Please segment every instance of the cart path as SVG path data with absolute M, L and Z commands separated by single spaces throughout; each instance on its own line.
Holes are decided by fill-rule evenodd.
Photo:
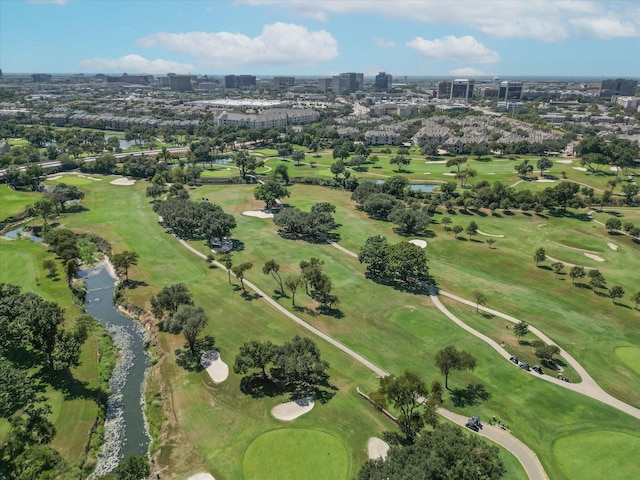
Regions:
M 560 354 L 576 371 L 582 378 L 581 383 L 569 383 L 548 375 L 540 375 L 532 371 L 526 372 L 529 374 L 560 386 L 583 394 L 635 417 L 640 419 L 640 410 L 614 397 L 603 390 L 595 381 L 581 364 L 561 347 Z M 510 354 L 496 342 L 469 326 L 449 311 L 437 297 L 441 295 L 492 314 L 516 324 L 521 320 L 493 309 L 477 305 L 473 302 L 447 292 L 433 288 L 429 295 L 436 307 L 452 321 L 465 330 L 485 342 L 506 359 L 509 360 Z M 529 325 L 529 330 L 548 344 L 555 344 L 551 339 L 535 327 Z M 328 242 L 333 246 L 357 259 L 357 254 L 333 242 Z M 511 362 L 515 368 L 520 368 Z
M 497 427 L 486 425 L 478 434 L 489 439 L 512 453 L 520 462 L 530 480 L 550 480 L 537 456 L 527 445 L 507 432 Z M 390 374 L 361 355 L 325 333 L 314 327 L 286 309 L 252 283 L 245 279 L 244 283 L 264 299 L 268 304 L 293 321 L 347 354 L 382 378 Z M 468 418 L 440 407 L 438 413 L 457 424 L 464 426 Z M 183 246 L 196 255 L 206 260 L 207 256 L 190 245 L 182 239 L 177 239 Z M 227 272 L 226 268 L 216 261 L 211 262 L 223 271 Z M 358 257 L 354 253 L 340 247 L 342 251 L 348 252 L 352 256 Z

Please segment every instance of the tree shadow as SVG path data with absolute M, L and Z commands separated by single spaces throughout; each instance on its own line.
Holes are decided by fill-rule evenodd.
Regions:
M 322 306 L 322 305 L 317 308 L 318 312 L 324 315 L 332 317 L 336 319 L 340 319 L 344 317 L 344 313 L 339 309 L 334 307 Z
M 407 446 L 412 444 L 411 440 L 407 438 L 407 436 L 397 432 L 386 431 L 381 434 L 383 440 L 391 446 Z
M 203 370 L 200 360 L 199 355 L 194 355 L 188 347 L 188 345 L 182 348 L 174 350 L 176 365 L 188 371 L 193 372 L 198 372 Z
M 62 393 L 65 400 L 72 400 L 77 399 L 92 400 L 98 402 L 106 400 L 107 394 L 98 388 L 89 388 L 86 383 L 75 378 L 67 368 L 60 370 L 52 370 L 48 368 L 42 368 L 38 374 L 34 376 L 39 378 L 42 382 L 50 385 L 53 389 Z
M 251 301 L 256 300 L 261 298 L 263 297 L 259 294 L 254 292 L 255 293 L 246 292 L 248 291 L 243 291 L 241 295 L 244 300 Z
M 148 283 L 144 281 L 134 280 L 128 279 L 130 280 L 127 280 L 123 281 L 123 287 L 124 287 L 131 290 L 137 289 L 139 287 L 144 287 L 148 286 Z
M 297 312 L 306 314 L 313 317 L 317 316 L 319 314 L 314 310 L 310 309 L 306 307 L 296 305 L 296 306 L 293 307 L 293 310 Z
M 540 269 L 548 271 L 551 271 L 552 269 L 551 267 L 544 265 L 538 265 L 537 268 Z
M 483 384 L 468 384 L 466 388 L 462 389 L 455 389 L 451 391 L 451 400 L 454 406 L 461 407 L 479 404 L 482 401 L 488 400 L 491 396 L 490 392 L 487 391 Z
M 496 212 L 492 212 L 492 217 L 501 218 L 502 218 L 502 215 L 500 213 Z
M 487 312 L 481 311 L 483 312 L 480 312 L 482 317 L 489 320 L 495 318 L 495 315 Z
M 243 251 L 245 248 L 245 243 L 240 240 L 234 239 L 232 239 L 232 251 Z
M 79 213 L 86 212 L 90 211 L 90 209 L 82 205 L 73 205 L 68 207 L 61 213 Z
M 240 389 L 244 394 L 255 398 L 274 397 L 282 395 L 286 392 L 282 385 L 275 381 L 270 377 L 264 377 L 260 371 L 251 375 L 245 376 L 240 380 Z

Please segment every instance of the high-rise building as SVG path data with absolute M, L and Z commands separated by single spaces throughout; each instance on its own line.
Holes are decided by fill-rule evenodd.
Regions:
M 451 86 L 451 99 L 462 99 L 467 100 L 473 98 L 474 80 L 464 79 L 453 79 Z
M 178 75 L 172 74 L 174 75 L 169 75 L 170 87 L 172 91 L 192 91 L 191 75 Z
M 347 73 L 341 73 L 338 75 L 333 77 L 332 82 L 332 88 L 334 93 L 338 95 L 342 95 L 362 90 L 364 82 L 364 73 L 357 73 L 349 72 Z
M 437 98 L 440 99 L 450 99 L 451 95 L 451 91 L 452 83 L 451 81 L 440 81 L 438 83 Z
M 501 82 L 499 91 L 498 95 L 498 99 L 507 101 L 510 100 L 521 100 L 522 96 L 523 85 L 522 82 L 506 81 Z
M 256 86 L 256 76 L 252 75 L 226 75 L 225 78 L 225 88 L 233 89 L 238 88 L 245 88 L 249 87 Z
M 293 87 L 295 82 L 295 78 L 293 77 L 279 76 L 278 77 L 274 77 L 274 86 L 276 90 L 284 90 Z
M 376 76 L 374 86 L 376 92 L 388 92 L 392 87 L 392 82 L 393 78 L 392 75 L 388 74 L 384 72 L 379 72 Z
M 32 78 L 33 82 L 38 83 L 47 82 L 51 81 L 52 76 L 49 74 L 32 74 Z
M 332 89 L 332 79 L 330 78 L 322 78 L 318 79 L 318 88 L 322 93 L 326 93 Z
M 626 79 L 612 79 L 608 80 L 602 80 L 599 95 L 600 98 L 610 98 L 613 96 L 635 96 L 638 84 L 638 80 Z

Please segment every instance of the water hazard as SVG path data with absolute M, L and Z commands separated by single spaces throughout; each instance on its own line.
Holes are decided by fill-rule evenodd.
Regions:
M 120 358 L 110 381 L 111 393 L 107 402 L 104 442 L 93 477 L 99 477 L 115 469 L 120 462 L 131 454 L 140 455 L 147 454 L 150 441 L 143 410 L 144 402 L 143 390 L 146 373 L 149 366 L 149 357 L 144 345 L 147 335 L 143 326 L 138 322 L 120 314 L 113 304 L 114 288 L 114 280 L 103 263 L 92 269 L 82 272 L 87 288 L 85 307 L 88 313 L 100 321 L 109 331 L 120 352 Z

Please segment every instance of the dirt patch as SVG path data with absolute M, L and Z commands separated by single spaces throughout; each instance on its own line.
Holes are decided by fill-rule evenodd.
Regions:
M 618 246 L 615 244 L 611 243 L 607 243 L 607 244 L 610 248 L 610 249 L 615 251 L 618 250 Z
M 204 353 L 201 358 L 201 364 L 210 376 L 214 383 L 220 383 L 227 379 L 229 374 L 229 368 L 227 364 L 221 360 L 219 352 L 215 350 L 211 350 Z
M 200 473 L 198 473 L 189 477 L 188 480 L 215 480 L 215 479 L 211 474 L 204 472 Z
M 410 240 L 409 243 L 413 244 L 421 248 L 426 248 L 427 244 L 427 242 L 423 240 L 417 239 L 412 239 L 414 240 Z
M 600 262 L 604 262 L 605 260 L 602 258 L 596 255 L 588 253 L 584 253 L 585 256 L 596 261 Z
M 115 185 L 129 186 L 133 185 L 137 182 L 134 180 L 124 177 L 113 180 L 109 183 Z
M 258 211 L 244 211 L 242 214 L 246 216 L 261 218 L 273 218 L 274 214 L 271 212 L 267 210 L 260 210 Z
M 291 421 L 307 413 L 313 409 L 315 403 L 312 398 L 304 398 L 278 405 L 272 409 L 272 415 L 277 419 L 285 421 Z
M 381 439 L 374 437 L 370 437 L 367 444 L 368 454 L 368 459 L 375 459 L 379 458 L 386 459 L 389 448 L 390 448 L 388 444 Z

